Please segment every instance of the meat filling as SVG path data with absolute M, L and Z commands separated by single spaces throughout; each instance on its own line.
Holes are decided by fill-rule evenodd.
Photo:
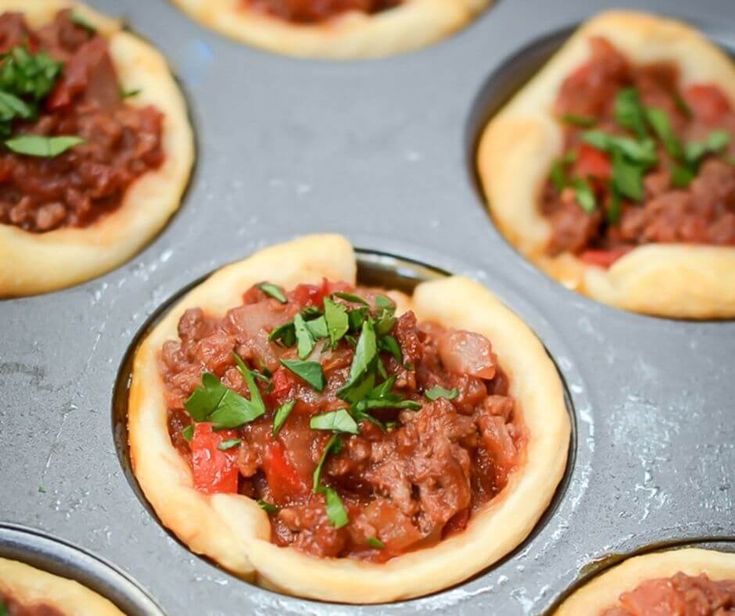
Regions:
M 56 608 L 44 603 L 40 603 L 24 604 L 11 596 L 0 593 L 0 614 L 11 616 L 64 616 L 64 614 Z
M 355 11 L 370 14 L 381 12 L 399 6 L 403 0 L 243 0 L 244 4 L 282 19 L 297 23 L 308 24 L 321 22 L 346 12 Z
M 525 433 L 505 374 L 498 364 L 489 340 L 480 334 L 418 322 L 413 312 L 394 317 L 395 304 L 378 291 L 325 281 L 321 286 L 300 285 L 277 300 L 256 286 L 245 293 L 243 304 L 217 319 L 197 308 L 185 311 L 178 325 L 179 340 L 166 342 L 160 354 L 172 442 L 192 466 L 196 486 L 204 492 L 238 492 L 258 500 L 271 517 L 272 542 L 323 557 L 347 557 L 381 562 L 410 550 L 429 546 L 465 528 L 472 515 L 502 491 L 522 454 Z M 250 400 L 263 399 L 263 414 L 240 424 L 224 422 L 221 407 L 205 418 L 197 400 L 206 394 L 205 372 L 215 377 L 230 391 Z M 226 400 L 229 394 L 220 391 L 212 398 Z M 245 375 L 257 370 L 249 385 Z M 304 361 L 312 367 L 305 374 Z M 211 392 L 218 386 L 210 380 Z
M 690 615 L 703 616 L 722 616 L 735 613 L 735 580 L 713 581 L 705 574 L 694 577 L 680 572 L 671 578 L 656 579 L 645 581 L 632 591 L 624 593 L 620 596 L 619 605 L 602 611 L 601 616 L 686 616 Z
M 715 84 L 681 85 L 677 66 L 667 63 L 635 66 L 605 38 L 592 38 L 590 60 L 565 79 L 558 94 L 554 111 L 564 126 L 564 155 L 556 161 L 541 196 L 541 211 L 553 227 L 547 251 L 551 256 L 569 251 L 594 264 L 607 266 L 637 245 L 660 242 L 735 246 L 735 113 L 729 100 Z
M 26 231 L 40 233 L 63 227 L 86 227 L 119 206 L 127 190 L 136 179 L 161 165 L 165 157 L 161 140 L 163 115 L 153 106 L 135 107 L 127 104 L 113 64 L 106 40 L 67 9 L 58 13 L 53 22 L 37 30 L 29 29 L 21 14 L 6 12 L 0 16 L 0 102 L 4 102 L 9 88 L 24 107 L 20 115 L 7 120 L 4 107 L 0 103 L 0 120 L 13 139 L 33 135 L 49 138 L 64 136 L 79 137 L 80 143 L 56 155 L 31 155 L 11 150 L 9 145 L 0 146 L 0 224 L 14 225 Z M 34 83 L 34 91 L 24 89 L 26 83 Z

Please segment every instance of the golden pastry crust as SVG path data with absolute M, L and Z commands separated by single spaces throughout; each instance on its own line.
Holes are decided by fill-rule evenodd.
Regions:
M 243 6 L 240 0 L 172 0 L 198 22 L 241 42 L 274 52 L 293 56 L 330 59 L 350 59 L 380 57 L 418 49 L 440 40 L 466 25 L 477 15 L 491 4 L 493 0 L 405 0 L 404 5 L 376 14 L 370 15 L 358 12 L 350 12 L 317 24 L 295 24 Z
M 556 612 L 555 616 L 590 616 L 617 605 L 618 599 L 622 593 L 633 590 L 647 580 L 672 577 L 680 572 L 690 576 L 697 576 L 704 573 L 713 581 L 735 579 L 735 554 L 695 548 L 689 548 L 647 554 L 627 559 L 623 563 L 596 577 L 565 600 Z
M 552 228 L 537 208 L 552 162 L 563 152 L 563 130 L 551 111 L 564 78 L 589 59 L 589 37 L 604 36 L 636 64 L 671 60 L 679 66 L 683 85 L 699 82 L 715 82 L 735 107 L 735 66 L 726 55 L 697 31 L 677 21 L 637 12 L 615 11 L 604 13 L 583 25 L 552 58 L 490 122 L 482 134 L 477 156 L 478 171 L 493 219 L 510 242 L 551 276 L 569 288 L 611 305 L 632 311 L 673 318 L 727 318 L 735 316 L 735 248 L 676 244 L 656 244 L 637 247 L 607 269 L 586 264 L 570 253 L 550 258 L 545 252 Z
M 10 595 L 23 605 L 44 604 L 56 609 L 65 616 L 88 616 L 92 613 L 96 616 L 124 616 L 124 614 L 107 599 L 73 580 L 57 576 L 17 561 L 0 558 L 0 595 Z
M 299 283 L 319 283 L 323 277 L 355 283 L 356 265 L 352 247 L 342 236 L 317 235 L 270 247 L 238 263 L 224 267 L 184 297 L 147 336 L 136 352 L 128 409 L 130 451 L 136 478 L 162 522 L 196 553 L 204 554 L 245 579 L 297 596 L 350 603 L 377 603 L 419 596 L 451 586 L 484 569 L 516 547 L 527 537 L 550 501 L 563 474 L 568 451 L 570 427 L 559 376 L 540 342 L 522 321 L 480 284 L 458 276 L 420 284 L 412 297 L 396 297 L 400 311 L 413 308 L 419 320 L 431 320 L 448 327 L 463 328 L 487 335 L 511 384 L 510 393 L 519 403 L 519 413 L 528 435 L 524 458 L 502 493 L 471 519 L 466 530 L 428 549 L 402 555 L 382 565 L 347 559 L 320 559 L 288 547 L 278 547 L 270 542 L 269 518 L 253 500 L 242 495 L 220 494 L 209 496 L 195 490 L 190 467 L 171 444 L 167 426 L 167 412 L 157 358 L 163 342 L 177 337 L 177 324 L 185 309 L 199 306 L 215 316 L 222 316 L 228 309 L 240 304 L 243 291 L 265 279 L 289 289 Z
M 159 168 L 148 172 L 130 185 L 117 209 L 85 228 L 62 228 L 44 233 L 31 233 L 10 225 L 0 225 L 0 296 L 20 296 L 46 292 L 82 282 L 111 270 L 130 258 L 155 236 L 178 207 L 189 178 L 194 158 L 194 142 L 184 99 L 163 56 L 148 43 L 124 30 L 120 21 L 108 18 L 79 3 L 63 0 L 0 0 L 0 11 L 18 11 L 24 13 L 31 27 L 38 28 L 49 22 L 60 9 L 72 8 L 92 24 L 108 39 L 110 52 L 121 83 L 127 90 L 140 89 L 140 93 L 128 100 L 128 104 L 137 106 L 154 105 L 164 114 L 162 141 L 166 159 Z

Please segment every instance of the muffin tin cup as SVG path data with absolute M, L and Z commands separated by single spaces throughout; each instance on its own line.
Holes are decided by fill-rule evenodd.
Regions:
M 0 473 L 0 522 L 31 527 L 67 541 L 115 565 L 148 591 L 165 614 L 180 616 L 247 614 L 408 614 L 420 611 L 466 614 L 543 614 L 583 576 L 587 565 L 611 554 L 630 553 L 661 542 L 732 538 L 735 533 L 732 511 L 735 427 L 733 423 L 735 323 L 671 321 L 621 312 L 567 291 L 532 266 L 506 242 L 492 224 L 474 180 L 474 142 L 487 112 L 522 81 L 570 27 L 614 2 L 502 0 L 460 34 L 422 51 L 380 60 L 335 63 L 279 57 L 238 45 L 198 26 L 165 1 L 90 0 L 95 9 L 123 16 L 169 58 L 187 93 L 199 145 L 199 161 L 182 209 L 155 241 L 128 264 L 100 278 L 65 291 L 0 302 Z M 165 302 L 214 269 L 293 236 L 325 231 L 343 233 L 359 248 L 364 262 L 384 254 L 393 269 L 415 271 L 412 262 L 478 279 L 524 319 L 544 343 L 566 383 L 575 429 L 570 466 L 552 507 L 527 541 L 496 565 L 460 585 L 425 598 L 379 606 L 349 607 L 289 598 L 246 583 L 195 555 L 166 532 L 140 497 L 126 463 L 124 427 L 114 393 L 125 358 L 141 329 Z M 625 5 L 686 18 L 717 40 L 735 49 L 735 13 L 728 0 L 704 0 L 694 7 L 682 0 L 669 2 L 631 1 Z

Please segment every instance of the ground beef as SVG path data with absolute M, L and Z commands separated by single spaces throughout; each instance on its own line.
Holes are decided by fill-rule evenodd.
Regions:
M 7 13 L 0 15 L 0 52 L 6 52 L 15 46 L 27 44 L 31 53 L 42 51 L 63 64 L 63 72 L 53 91 L 42 103 L 39 116 L 31 121 L 15 121 L 12 134 L 63 135 L 75 135 L 85 139 L 83 143 L 54 158 L 40 158 L 16 154 L 5 148 L 0 151 L 0 224 L 15 225 L 29 232 L 40 233 L 63 227 L 85 227 L 120 205 L 126 191 L 136 179 L 163 164 L 164 154 L 161 140 L 163 116 L 155 107 L 134 107 L 125 103 L 105 39 L 72 21 L 69 10 L 59 12 L 52 23 L 36 31 L 29 30 L 21 14 Z
M 317 23 L 349 11 L 357 11 L 370 14 L 381 12 L 400 5 L 404 0 L 243 0 L 244 5 L 260 10 L 285 20 L 297 23 Z
M 656 579 L 643 582 L 634 590 L 621 595 L 617 606 L 604 610 L 600 616 L 648 616 L 654 614 L 658 616 L 724 616 L 735 613 L 735 580 L 713 581 L 704 573 L 696 577 L 679 572 L 671 578 Z
M 0 593 L 0 612 L 9 616 L 64 616 L 63 612 L 54 607 L 44 603 L 40 603 L 24 604 L 10 595 Z M 4 605 L 5 611 L 1 611 Z
M 320 394 L 281 365 L 279 360 L 294 358 L 296 351 L 268 339 L 268 334 L 308 306 L 322 307 L 322 298 L 336 290 L 351 290 L 368 300 L 375 312 L 376 291 L 325 282 L 322 286 L 300 285 L 287 294 L 288 303 L 280 303 L 255 287 L 245 293 L 243 304 L 228 311 L 222 318 L 215 318 L 196 308 L 185 311 L 178 324 L 179 339 L 165 342 L 160 353 L 160 369 L 164 381 L 171 439 L 185 458 L 192 461 L 192 446 L 180 434 L 191 421 L 184 408 L 187 399 L 201 382 L 204 370 L 213 373 L 228 387 L 248 398 L 247 386 L 233 359 L 233 349 L 251 366 L 271 375 L 269 381 L 257 380 L 268 410 L 266 415 L 232 432 L 242 443 L 229 456 L 239 475 L 237 491 L 277 506 L 271 513 L 272 541 L 323 557 L 348 557 L 382 561 L 402 553 L 430 545 L 465 528 L 471 516 L 504 489 L 510 473 L 519 462 L 525 437 L 507 377 L 494 356 L 489 340 L 476 333 L 446 329 L 434 323 L 418 323 L 412 311 L 398 317 L 390 332 L 401 348 L 402 364 L 386 351 L 379 354 L 389 376 L 395 376 L 394 392 L 422 404 L 420 410 L 389 408 L 373 409 L 373 416 L 388 428 L 364 420 L 359 422 L 359 434 L 343 436 L 341 451 L 327 457 L 322 479 L 341 496 L 351 521 L 342 528 L 335 528 L 327 518 L 324 496 L 312 493 L 312 475 L 331 433 L 310 429 L 312 416 L 347 406 L 336 392 L 348 380 L 355 347 L 343 338 L 333 350 L 325 344 L 311 354 L 321 365 L 327 382 Z M 297 403 L 276 438 L 272 434 L 273 411 L 289 399 Z M 453 399 L 428 400 L 423 393 L 438 386 L 457 393 Z M 369 544 L 376 537 L 384 545 L 380 550 Z M 338 299 L 339 303 L 355 308 L 359 305 Z
M 725 150 L 704 158 L 694 179 L 686 186 L 678 186 L 672 174 L 678 162 L 658 143 L 658 163 L 645 174 L 643 199 L 639 202 L 623 198 L 619 216 L 607 216 L 613 207 L 610 190 L 611 160 L 609 155 L 583 142 L 582 135 L 590 127 L 582 127 L 569 120 L 565 121 L 565 150 L 574 160 L 568 164 L 570 177 L 588 179 L 600 205 L 594 212 L 586 212 L 578 203 L 575 188 L 571 186 L 561 189 L 550 180 L 545 186 L 541 198 L 541 211 L 551 224 L 552 234 L 546 251 L 552 255 L 570 252 L 606 266 L 636 246 L 656 242 L 677 242 L 734 246 L 735 242 L 735 113 L 719 87 L 708 84 L 698 84 L 681 88 L 677 66 L 665 63 L 635 66 L 605 38 L 592 38 L 591 42 L 591 59 L 571 74 L 562 84 L 555 103 L 555 113 L 560 120 L 574 116 L 592 121 L 595 129 L 614 135 L 634 136 L 632 132 L 621 127 L 615 121 L 615 98 L 622 88 L 635 87 L 644 106 L 663 110 L 669 119 L 674 132 L 681 142 L 704 141 L 713 130 L 725 130 L 733 137 Z

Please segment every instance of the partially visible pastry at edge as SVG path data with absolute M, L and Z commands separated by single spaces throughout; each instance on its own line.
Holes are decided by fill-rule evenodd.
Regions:
M 164 58 L 149 44 L 123 29 L 121 22 L 104 17 L 81 4 L 65 0 L 0 0 L 0 213 L 0 297 L 28 295 L 63 288 L 107 272 L 131 257 L 157 234 L 178 206 L 188 181 L 194 157 L 193 137 L 183 98 Z
M 706 549 L 689 548 L 657 552 L 631 558 L 598 576 L 578 590 L 562 603 L 554 616 L 681 616 L 686 615 L 717 616 L 734 613 L 735 609 L 735 554 Z
M 274 52 L 293 56 L 336 59 L 380 57 L 418 49 L 445 38 L 466 25 L 491 4 L 493 0 L 172 0 L 198 22 L 242 42 Z
M 14 560 L 0 558 L 0 614 L 10 616 L 124 616 L 124 614 L 107 599 L 75 581 L 58 576 Z
M 425 595 L 454 585 L 483 570 L 519 545 L 529 534 L 551 500 L 564 471 L 571 431 L 560 379 L 542 345 L 526 325 L 480 284 L 458 276 L 419 284 L 412 295 L 358 285 L 353 247 L 341 236 L 320 235 L 273 246 L 219 270 L 176 304 L 136 349 L 128 408 L 129 445 L 135 476 L 163 524 L 195 553 L 203 554 L 241 577 L 292 595 L 348 603 L 378 603 Z
M 695 29 L 677 21 L 643 13 L 616 11 L 604 13 L 583 25 L 551 59 L 487 125 L 478 147 L 478 170 L 494 221 L 512 244 L 562 284 L 598 300 L 631 311 L 676 318 L 727 318 L 735 316 L 735 66 L 729 57 Z

